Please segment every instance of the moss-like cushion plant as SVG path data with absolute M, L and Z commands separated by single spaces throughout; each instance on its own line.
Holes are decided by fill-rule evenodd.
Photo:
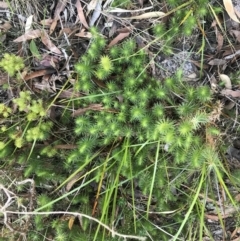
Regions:
M 128 39 L 118 46 L 114 46 L 106 50 L 106 41 L 95 29 L 91 29 L 93 37 L 90 47 L 75 66 L 78 76 L 78 81 L 75 88 L 86 96 L 78 99 L 80 112 L 76 111 L 75 133 L 78 137 L 78 148 L 69 155 L 66 162 L 78 169 L 94 167 L 94 177 L 97 182 L 102 182 L 103 178 L 112 182 L 105 185 L 114 185 L 106 190 L 109 196 L 106 208 L 106 199 L 99 208 L 110 216 L 103 220 L 112 222 L 110 210 L 120 204 L 116 198 L 119 194 L 123 183 L 128 186 L 134 199 L 134 192 L 132 188 L 137 189 L 149 198 L 143 206 L 149 211 L 152 201 L 155 201 L 155 210 L 168 210 L 179 207 L 180 202 L 176 204 L 177 196 L 173 190 L 177 191 L 187 180 L 194 173 L 199 171 L 205 163 L 209 161 L 209 156 L 214 156 L 217 163 L 219 160 L 215 149 L 206 138 L 206 130 L 210 133 L 219 133 L 211 122 L 210 118 L 212 109 L 209 103 L 212 97 L 209 86 L 194 87 L 190 84 L 183 81 L 180 74 L 175 77 L 166 79 L 163 83 L 152 77 L 148 67 L 149 61 L 144 49 L 138 49 L 134 39 Z M 134 214 L 130 230 L 142 235 L 142 226 L 144 222 L 134 220 Z M 90 107 L 96 104 L 102 107 L 97 109 Z M 155 233 L 157 238 L 160 232 L 164 238 L 164 233 L 159 231 Z M 106 193 L 100 197 L 106 198 Z M 171 227 L 167 231 L 172 232 Z

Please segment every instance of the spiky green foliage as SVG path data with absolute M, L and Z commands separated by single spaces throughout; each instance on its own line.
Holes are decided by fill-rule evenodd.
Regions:
M 12 109 L 5 105 L 6 104 L 0 103 L 0 115 L 1 115 L 5 118 L 9 117 L 12 112 Z
M 0 118 L 2 123 L 0 131 L 0 157 L 5 158 L 4 161 L 12 162 L 13 160 L 15 165 L 26 165 L 23 175 L 26 177 L 35 176 L 37 182 L 45 181 L 52 179 L 53 176 L 58 176 L 59 180 L 63 178 L 53 171 L 54 169 L 53 163 L 58 159 L 49 160 L 52 158 L 57 156 L 61 158 L 62 153 L 58 152 L 54 146 L 63 143 L 64 137 L 56 141 L 52 134 L 52 130 L 57 128 L 56 123 L 60 126 L 60 123 L 54 122 L 49 118 L 50 111 L 48 110 L 49 106 L 46 101 L 35 96 L 29 91 L 23 91 L 25 90 L 19 92 L 19 96 L 12 99 L 12 103 L 0 104 Z M 64 163 L 61 163 L 61 168 L 64 168 Z M 63 116 L 67 117 L 67 110 Z M 65 118 L 64 122 L 67 124 L 68 122 Z
M 170 190 L 172 186 L 179 187 L 187 180 L 183 177 L 172 180 L 170 186 L 167 175 L 169 171 L 162 171 L 171 166 L 171 175 L 178 176 L 187 164 L 189 169 L 198 170 L 203 164 L 208 162 L 208 158 L 201 155 L 202 151 L 206 149 L 208 145 L 204 132 L 211 126 L 209 116 L 211 111 L 203 105 L 208 103 L 212 99 L 210 88 L 206 86 L 196 87 L 186 83 L 182 83 L 177 76 L 167 79 L 162 83 L 148 76 L 148 70 L 141 67 L 147 64 L 147 56 L 138 49 L 132 38 L 117 46 L 112 47 L 106 52 L 99 53 L 98 57 L 88 62 L 81 60 L 76 65 L 76 71 L 83 62 L 89 65 L 90 71 L 95 73 L 97 86 L 92 93 L 86 93 L 88 97 L 99 96 L 95 103 L 101 103 L 101 108 L 95 110 L 90 108 L 75 119 L 75 132 L 80 138 L 78 149 L 69 156 L 67 162 L 77 165 L 84 165 L 84 160 L 89 160 L 97 151 L 101 152 L 94 162 L 102 163 L 106 161 L 103 157 L 110 158 L 108 165 L 108 172 L 104 174 L 110 178 L 109 174 L 114 175 L 120 174 L 130 184 L 132 179 L 137 180 L 141 192 L 146 195 L 155 194 L 157 206 L 162 209 L 170 207 L 165 203 L 175 202 L 176 198 Z M 79 72 L 78 86 L 84 86 L 86 80 L 82 76 L 83 72 Z M 81 98 L 81 108 L 89 108 L 88 98 Z M 94 174 L 96 181 L 100 181 L 102 173 L 100 168 Z M 104 214 L 110 211 L 103 203 Z M 109 197 L 108 202 L 109 206 L 113 197 Z M 152 164 L 157 162 L 155 170 Z M 164 190 L 164 194 L 156 190 Z M 154 176 L 147 176 L 154 172 Z M 157 159 L 153 160 L 156 154 Z
M 169 7 L 174 10 L 174 14 L 170 21 L 170 26 L 169 31 L 165 31 L 166 25 L 164 24 L 155 24 L 153 27 L 153 34 L 158 38 L 165 42 L 163 49 L 165 54 L 171 54 L 171 43 L 176 35 L 178 38 L 181 34 L 186 37 L 192 36 L 193 30 L 197 28 L 197 23 L 205 17 L 208 12 L 207 3 L 208 5 L 208 0 L 185 1 L 167 0 L 166 2 Z
M 0 62 L 0 67 L 4 69 L 10 76 L 14 76 L 17 73 L 24 68 L 24 62 L 22 58 L 18 56 L 11 54 L 6 53 L 3 57 Z
M 22 91 L 13 101 L 15 109 L 11 109 L 7 104 L 0 104 L 0 119 L 9 118 L 11 123 L 4 121 L 0 129 L 0 157 L 6 162 L 24 165 L 23 175 L 27 178 L 34 177 L 37 189 L 41 194 L 36 197 L 36 205 L 40 208 L 44 206 L 44 211 L 59 210 L 79 211 L 91 215 L 118 232 L 143 236 L 150 236 L 151 240 L 169 240 L 174 238 L 169 236 L 175 234 L 184 218 L 187 217 L 194 197 L 198 197 L 196 190 L 199 185 L 201 173 L 206 181 L 205 172 L 211 173 L 217 166 L 221 166 L 216 149 L 212 145 L 211 138 L 218 138 L 220 131 L 210 122 L 212 94 L 208 86 L 197 87 L 190 84 L 181 82 L 182 70 L 161 82 L 151 77 L 147 49 L 139 49 L 135 37 L 107 49 L 107 41 L 94 26 L 89 29 L 92 37 L 87 50 L 74 66 L 77 73 L 74 88 L 82 96 L 59 102 L 68 104 L 67 108 L 76 110 L 73 114 L 67 111 L 55 116 L 48 101 L 40 99 L 28 91 Z M 119 240 L 97 224 L 83 217 L 75 217 L 71 228 L 69 217 L 57 215 L 52 217 L 36 215 L 33 224 L 33 231 L 28 233 L 27 238 L 31 240 L 40 240 L 51 237 L 55 240 Z M 206 15 L 205 7 L 207 0 L 189 1 L 166 0 L 171 9 L 175 9 L 167 24 L 153 24 L 151 33 L 162 43 L 161 51 L 167 55 L 172 53 L 172 44 L 176 35 L 190 36 L 200 18 Z M 154 213 L 176 210 L 165 219 L 164 233 L 158 227 L 162 226 L 162 219 L 151 219 L 149 210 Z M 111 5 L 128 8 L 132 1 L 115 1 Z M 63 198 L 54 203 L 50 202 L 59 197 Z M 13 118 L 13 111 L 18 114 Z M 23 118 L 28 123 L 22 122 Z
M 110 73 L 112 71 L 113 67 L 111 59 L 107 56 L 102 56 L 100 59 L 99 67 L 101 68 L 108 73 Z
M 156 24 L 155 26 L 154 24 L 153 31 L 154 34 L 157 38 L 161 38 L 166 32 L 166 26 L 163 24 Z

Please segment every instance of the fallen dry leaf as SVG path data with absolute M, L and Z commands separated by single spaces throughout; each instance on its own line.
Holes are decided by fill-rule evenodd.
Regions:
M 54 148 L 59 149 L 70 150 L 75 149 L 79 146 L 72 144 L 58 144 L 60 145 L 55 145 Z
M 125 27 L 118 29 L 117 32 L 120 33 L 125 33 L 132 32 L 133 28 L 134 27 Z
M 51 35 L 53 31 L 54 31 L 57 24 L 57 20 L 58 21 L 60 17 L 60 13 L 65 9 L 67 2 L 67 0 L 60 0 L 60 2 L 59 0 L 55 9 L 53 21 L 50 27 L 50 33 Z
M 221 91 L 222 96 L 223 95 L 230 96 L 234 98 L 240 98 L 240 90 L 235 90 L 235 91 L 227 89 L 225 89 Z
M 164 17 L 166 14 L 163 12 L 158 11 L 156 12 L 150 12 L 142 14 L 137 16 L 127 17 L 122 17 L 122 19 L 146 19 L 151 18 Z
M 74 92 L 74 91 L 73 89 L 69 89 L 67 90 L 62 90 L 58 96 L 58 98 L 65 99 L 67 99 L 80 97 L 83 96 L 79 93 Z
M 231 90 L 232 88 L 231 80 L 230 80 L 229 76 L 228 76 L 224 74 L 220 74 L 219 76 L 222 82 L 224 82 L 225 86 L 226 89 Z
M 44 44 L 45 44 L 48 49 L 53 52 L 60 55 L 62 54 L 60 50 L 54 45 L 50 39 L 50 38 L 46 32 L 47 31 L 42 31 L 41 38 L 41 39 L 43 43 Z
M 43 76 L 49 74 L 51 74 L 57 71 L 53 69 L 45 69 L 43 70 L 39 70 L 29 74 L 24 77 L 25 82 L 26 81 L 37 77 Z
M 225 8 L 226 11 L 231 19 L 238 23 L 240 23 L 236 15 L 234 7 L 231 0 L 223 0 L 223 1 Z
M 75 216 L 71 216 L 68 222 L 68 226 L 69 230 L 71 230 L 74 223 L 76 217 Z
M 82 29 L 80 33 L 75 34 L 75 36 L 82 37 L 90 39 L 92 38 L 92 34 L 89 32 L 85 32 L 85 29 Z
M 31 30 L 33 18 L 33 15 L 31 15 L 27 18 L 25 26 L 25 33 L 29 32 Z
M 218 45 L 217 46 L 217 51 L 219 52 L 222 48 L 224 40 L 223 36 L 220 31 L 219 32 L 216 26 L 215 31 L 215 32 L 217 40 Z
M 214 221 L 218 221 L 219 219 L 220 218 L 216 215 L 206 214 L 204 215 L 206 219 L 207 218 L 209 220 Z
M 217 25 L 217 21 L 215 20 L 214 20 L 211 25 L 211 27 L 213 27 L 215 31 L 216 39 L 218 44 L 217 47 L 218 53 L 222 48 L 224 39 L 222 34 L 221 33 L 218 29 Z
M 109 48 L 116 44 L 120 41 L 129 36 L 130 32 L 126 32 L 124 33 L 120 33 L 110 42 L 108 46 Z
M 43 54 L 42 58 L 41 60 L 37 62 L 37 65 L 39 69 L 52 68 L 52 67 L 56 69 L 58 69 L 59 64 L 59 60 L 58 56 L 53 56 L 49 54 Z
M 119 8 L 107 9 L 107 12 L 110 13 L 126 13 L 128 12 L 133 13 L 145 11 L 149 10 L 153 8 L 153 6 L 148 6 L 150 7 L 141 8 L 133 10 L 131 9 L 125 9 Z M 105 7 L 104 8 L 105 10 Z
M 26 33 L 14 40 L 12 41 L 15 42 L 21 42 L 25 41 L 30 40 L 41 37 L 42 31 L 38 29 L 39 30 L 34 30 L 26 32 Z
M 76 8 L 77 8 L 78 16 L 80 20 L 80 21 L 83 25 L 84 27 L 88 29 L 89 27 L 86 21 L 83 10 L 80 0 L 77 0 L 75 4 Z
M 221 219 L 224 219 L 229 217 L 231 215 L 229 214 L 221 214 L 221 215 L 220 219 L 219 216 L 218 215 L 208 214 L 204 214 L 205 218 L 206 218 L 212 221 L 219 221 Z
M 81 172 L 76 173 L 72 178 L 69 178 L 71 179 L 67 182 L 66 186 L 66 190 L 67 192 L 70 191 L 70 190 L 75 183 L 83 176 L 84 172 L 83 171 Z
M 81 108 L 73 112 L 72 117 L 75 117 L 83 114 L 87 111 L 90 110 L 94 110 L 99 111 L 104 109 L 102 105 L 103 104 L 93 104 L 89 105 L 89 106 L 85 108 Z
M 208 62 L 209 65 L 217 65 L 217 66 L 226 64 L 227 61 L 222 59 L 214 59 Z
M 68 35 L 72 32 L 72 29 L 71 29 L 67 27 L 66 28 L 62 28 L 60 31 L 59 36 L 60 36 L 64 33 Z

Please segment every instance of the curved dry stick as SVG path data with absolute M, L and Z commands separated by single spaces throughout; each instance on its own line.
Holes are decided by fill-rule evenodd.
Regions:
M 112 233 L 112 237 L 118 236 L 119 237 L 124 238 L 124 240 L 131 239 L 139 240 L 142 241 L 146 241 L 147 237 L 140 236 L 128 235 L 121 234 L 115 231 L 108 226 L 97 219 L 85 214 L 80 213 L 76 212 L 66 212 L 62 211 L 44 212 L 23 212 L 5 211 L 0 211 L 4 214 L 9 214 L 28 215 L 45 215 L 56 214 L 60 214 L 71 215 L 79 217 L 84 217 L 96 222 L 106 229 Z

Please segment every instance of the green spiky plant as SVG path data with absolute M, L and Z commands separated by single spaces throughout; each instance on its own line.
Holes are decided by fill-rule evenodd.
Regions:
M 58 155 L 59 158 L 64 158 L 65 152 L 61 151 L 59 153 L 54 146 L 68 143 L 62 138 L 56 138 L 53 134 L 53 130 L 56 131 L 64 122 L 65 128 L 70 120 L 70 111 L 65 110 L 62 116 L 62 120 L 55 122 L 50 118 L 50 108 L 52 104 L 39 98 L 29 91 L 24 90 L 19 92 L 19 96 L 12 99 L 10 103 L 0 103 L 0 118 L 1 122 L 0 135 L 0 156 L 2 161 L 2 165 L 6 165 L 11 163 L 12 166 L 17 165 L 27 165 L 24 171 L 24 177 L 31 177 L 34 173 L 37 182 L 41 182 L 43 180 L 51 180 L 54 176 L 61 180 L 61 176 L 58 176 L 57 172 L 53 172 L 54 168 L 54 163 L 57 162 L 56 157 L 53 161 L 51 157 Z M 62 167 L 64 170 L 64 165 L 62 162 Z
M 117 46 L 104 51 L 104 39 L 92 28 L 93 39 L 88 51 L 75 66 L 78 76 L 78 81 L 75 87 L 86 96 L 79 98 L 80 115 L 76 110 L 75 133 L 78 137 L 78 148 L 69 155 L 67 162 L 71 167 L 75 167 L 75 173 L 82 171 L 95 179 L 99 186 L 98 199 L 99 219 L 108 224 L 114 223 L 119 196 L 132 196 L 131 206 L 132 213 L 129 226 L 129 233 L 143 234 L 143 230 L 149 232 L 152 228 L 148 215 L 154 199 L 156 210 L 166 211 L 179 208 L 184 202 L 184 196 L 189 194 L 184 191 L 176 206 L 176 196 L 172 190 L 183 192 L 181 188 L 194 173 L 201 172 L 203 167 L 209 168 L 208 164 L 210 155 L 215 156 L 214 165 L 221 165 L 214 146 L 210 146 L 205 134 L 212 126 L 210 118 L 212 109 L 209 105 L 212 95 L 209 86 L 193 87 L 178 77 L 168 78 L 162 83 L 153 78 L 149 77 L 147 65 L 148 59 L 143 49 L 138 50 L 134 39 L 130 39 Z M 146 208 L 146 214 L 141 213 L 136 207 L 138 201 L 134 194 L 137 187 L 147 199 L 142 205 Z M 152 232 L 153 237 L 169 238 L 169 236 L 160 231 Z M 98 227 L 93 240 L 99 239 L 100 231 Z M 165 228 L 168 235 L 174 231 L 170 228 Z M 136 219 L 136 215 L 141 215 L 145 221 Z M 195 185 L 199 184 L 200 179 L 196 178 Z M 99 105 L 98 109 L 90 108 L 95 105 Z M 103 181 L 105 189 L 101 191 Z M 199 185 L 201 191 L 203 182 Z M 122 230 L 126 230 L 125 225 Z M 178 219 L 176 214 L 176 223 Z
M 24 62 L 22 58 L 13 54 L 5 53 L 3 57 L 0 62 L 0 67 L 4 69 L 9 75 L 9 76 L 13 77 L 14 75 L 19 74 L 19 71 L 23 69 L 25 65 L 24 66 Z
M 14 143 L 15 148 L 21 148 L 27 142 L 29 142 L 46 139 L 49 132 L 52 126 L 50 122 L 41 122 L 41 121 L 37 124 L 33 126 L 32 124 L 39 118 L 46 118 L 46 112 L 41 101 L 32 100 L 31 94 L 29 91 L 20 92 L 20 97 L 13 100 L 16 105 L 20 113 L 26 113 L 25 115 L 27 122 L 22 125 L 18 122 L 14 125 L 9 125 L 7 119 L 2 122 L 6 125 L 2 125 L 1 130 L 2 135 L 6 138 L 1 140 L 1 157 L 3 158 L 10 153 L 13 147 L 12 143 Z M 1 104 L 1 111 L 0 113 L 2 118 L 8 118 L 13 115 L 12 110 L 5 104 Z
M 71 170 L 73 174 L 60 185 L 58 189 L 69 182 L 76 174 L 81 173 L 84 180 L 97 186 L 94 196 L 88 186 L 81 188 L 85 194 L 84 198 L 78 195 L 70 197 L 72 205 L 71 210 L 75 211 L 77 207 L 85 213 L 89 212 L 89 208 L 100 221 L 124 233 L 145 236 L 150 232 L 153 239 L 160 238 L 167 241 L 172 237 L 175 229 L 179 228 L 174 240 L 183 233 L 187 233 L 186 222 L 189 218 L 196 219 L 192 211 L 198 204 L 198 195 L 204 188 L 204 180 L 210 172 L 216 172 L 220 180 L 223 169 L 215 147 L 210 141 L 218 138 L 219 132 L 211 121 L 212 109 L 211 104 L 212 96 L 209 86 L 194 87 L 181 79 L 178 75 L 161 82 L 149 76 L 148 69 L 148 59 L 143 49 L 138 49 L 134 39 L 130 39 L 105 51 L 106 40 L 92 27 L 93 38 L 89 49 L 75 66 L 79 78 L 74 87 L 84 95 L 72 100 L 79 105 L 75 113 L 75 132 L 78 148 L 71 152 L 66 159 L 65 168 Z M 53 227 L 57 239 L 64 240 L 68 231 L 75 237 L 80 237 L 92 227 L 94 231 L 91 240 L 106 240 L 110 236 L 101 226 L 93 225 L 88 221 L 81 225 L 84 232 L 69 231 L 61 225 Z M 165 212 L 176 210 L 185 205 L 186 218 L 182 218 L 183 212 L 177 212 L 171 215 L 171 222 L 166 220 L 165 229 L 155 229 L 153 221 L 149 215 L 150 211 Z M 196 190 L 194 194 L 184 188 L 191 179 L 191 187 Z M 141 194 L 141 202 L 135 194 L 137 188 Z M 36 221 L 36 225 L 41 229 L 40 220 Z M 120 224 L 121 219 L 125 220 L 124 224 Z M 116 214 L 121 216 L 116 220 Z M 93 203 L 90 207 L 89 202 Z
M 200 192 L 205 191 L 210 175 L 216 175 L 221 182 L 224 169 L 220 161 L 217 150 L 220 131 L 211 120 L 212 110 L 212 95 L 209 86 L 195 87 L 181 80 L 181 75 L 170 77 L 161 82 L 151 77 L 151 72 L 148 68 L 149 61 L 144 50 L 138 48 L 134 39 L 130 39 L 119 45 L 106 50 L 106 40 L 92 27 L 92 41 L 88 50 L 75 66 L 78 78 L 74 88 L 85 96 L 68 101 L 76 105 L 74 133 L 70 132 L 69 138 L 77 144 L 77 150 L 65 153 L 63 158 L 57 159 L 62 155 L 48 142 L 51 137 L 47 134 L 55 128 L 52 122 L 48 122 L 46 105 L 25 92 L 21 93 L 18 99 L 14 101 L 21 114 L 20 118 L 28 119 L 28 125 L 16 126 L 17 133 L 13 126 L 6 125 L 1 128 L 4 138 L 0 144 L 5 160 L 17 148 L 21 149 L 21 154 L 17 160 L 22 165 L 28 159 L 25 176 L 29 177 L 36 175 L 37 184 L 54 181 L 55 188 L 59 183 L 61 188 L 61 198 L 54 200 L 56 193 L 38 195 L 36 204 L 38 208 L 47 211 L 63 209 L 70 205 L 70 211 L 78 211 L 92 215 L 119 232 L 144 236 L 150 235 L 150 240 L 176 240 L 179 236 L 184 237 L 188 232 L 186 222 L 194 223 L 201 216 L 200 230 L 204 229 L 203 218 L 204 206 L 198 199 Z M 120 240 L 113 237 L 103 228 L 87 219 L 82 220 L 70 230 L 68 222 L 58 217 L 51 222 L 50 215 L 35 215 L 34 228 L 28 235 L 29 240 L 39 240 L 54 236 L 56 240 Z M 170 23 L 170 31 L 166 32 L 162 23 L 153 27 L 154 36 L 165 41 L 162 50 L 167 54 L 172 53 L 171 45 L 174 40 L 172 36 L 179 35 L 179 28 L 181 33 L 189 37 L 199 17 L 204 17 L 206 13 L 205 5 L 208 1 L 178 1 L 168 0 L 167 2 L 176 12 Z M 67 187 L 77 173 L 81 173 L 76 187 L 71 191 L 63 189 L 65 183 Z M 6 104 L 0 107 L 2 117 L 12 116 L 12 111 Z M 151 212 L 161 213 L 164 225 L 151 217 Z M 34 142 L 34 149 L 29 157 L 29 148 L 24 148 Z M 201 231 L 194 236 L 201 240 Z M 185 5 L 191 5 L 191 10 L 185 9 Z M 194 240 L 192 234 L 188 234 L 189 240 Z M 41 147 L 46 140 L 47 146 Z M 116 5 L 120 4 L 120 1 L 114 1 Z M 197 215 L 192 211 L 197 209 Z M 71 178 L 65 179 L 69 174 Z M 41 121 L 37 121 L 40 115 Z M 46 157 L 51 158 L 44 161 Z

